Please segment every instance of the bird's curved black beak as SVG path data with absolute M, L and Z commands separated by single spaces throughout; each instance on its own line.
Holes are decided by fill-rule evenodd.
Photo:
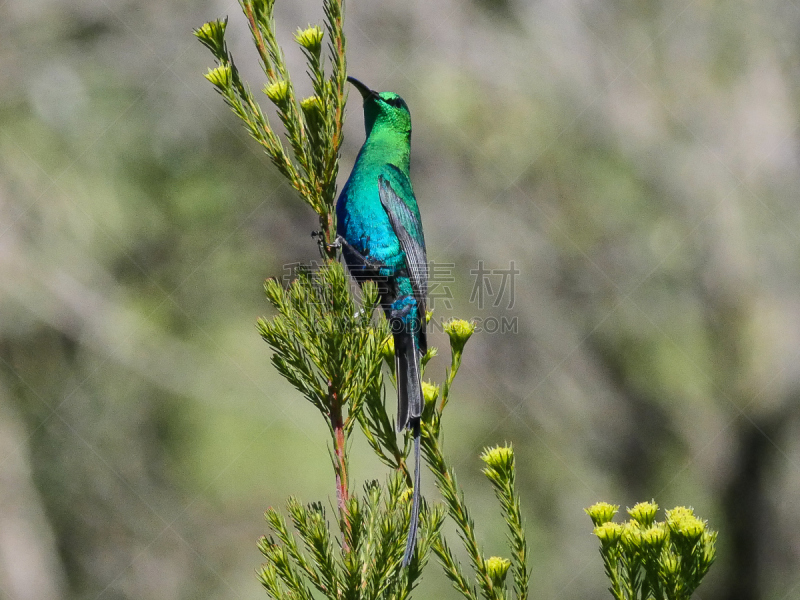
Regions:
M 363 99 L 377 96 L 378 94 L 376 91 L 372 90 L 360 81 L 354 77 L 348 76 L 347 81 L 353 85 L 360 93 Z

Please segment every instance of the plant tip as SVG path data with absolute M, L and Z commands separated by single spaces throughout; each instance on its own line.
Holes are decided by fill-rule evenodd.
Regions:
M 454 353 L 460 354 L 467 342 L 473 334 L 475 330 L 475 323 L 460 319 L 452 319 L 444 324 L 444 329 L 450 340 L 451 348 Z
M 583 510 L 590 518 L 595 526 L 598 527 L 612 520 L 619 509 L 619 505 L 615 505 L 605 502 L 599 502 Z
M 509 560 L 501 557 L 493 556 L 485 561 L 486 569 L 494 585 L 499 587 L 503 585 L 508 571 L 511 565 Z
M 289 91 L 289 85 L 287 81 L 283 80 L 277 80 L 264 86 L 263 90 L 269 99 L 278 106 L 282 107 L 287 100 Z
M 499 446 L 485 449 L 480 458 L 484 461 L 489 468 L 499 471 L 506 471 L 513 467 L 514 457 L 513 447 L 510 445 L 505 446 Z
M 294 36 L 297 43 L 310 53 L 316 57 L 318 57 L 321 51 L 323 37 L 324 35 L 322 30 L 318 25 L 310 26 L 303 30 L 298 29 Z
M 648 527 L 652 525 L 655 519 L 656 514 L 658 510 L 658 505 L 653 501 L 651 502 L 639 502 L 632 507 L 627 509 L 628 514 L 643 527 Z

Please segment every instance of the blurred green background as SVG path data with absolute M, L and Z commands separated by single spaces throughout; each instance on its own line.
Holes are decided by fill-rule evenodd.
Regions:
M 688 504 L 720 530 L 718 561 L 698 593 L 704 599 L 800 598 L 800 214 L 797 209 L 800 78 L 800 6 L 796 2 L 473 0 L 349 2 L 346 15 L 350 72 L 373 87 L 399 92 L 411 107 L 414 124 L 412 171 L 431 260 L 445 265 L 452 307 L 436 300 L 436 317 L 508 318 L 517 332 L 477 334 L 470 343 L 446 418 L 446 451 L 456 466 L 488 553 L 506 555 L 501 518 L 477 456 L 484 446 L 511 440 L 517 449 L 520 484 L 532 551 L 533 598 L 609 598 L 589 520 L 581 509 L 601 499 L 627 506 L 653 497 L 664 507 Z M 234 0 L 7 0 L 0 2 L 0 555 L 0 599 L 259 599 L 257 537 L 267 531 L 261 513 L 291 495 L 333 504 L 325 426 L 318 414 L 278 377 L 253 323 L 267 310 L 261 286 L 265 277 L 284 274 L 284 264 L 316 258 L 313 216 L 281 179 L 202 75 L 213 60 L 190 32 L 207 20 L 229 14 L 229 45 L 255 90 L 263 82 L 240 9 Z M 290 33 L 323 18 L 318 0 L 278 0 L 276 16 L 296 80 L 305 68 Z M 341 178 L 343 183 L 364 135 L 356 94 L 348 112 Z M 354 442 L 353 480 L 382 475 L 364 443 Z M 433 564 L 416 597 L 457 598 Z M 474 297 L 479 261 L 493 273 L 483 307 Z M 496 275 L 516 267 L 513 299 Z M 440 380 L 448 358 L 442 355 L 428 369 Z M 424 494 L 437 496 L 427 473 Z

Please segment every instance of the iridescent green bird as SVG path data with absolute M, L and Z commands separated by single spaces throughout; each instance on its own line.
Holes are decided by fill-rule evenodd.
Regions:
M 411 124 L 410 112 L 405 102 L 395 93 L 373 91 L 356 79 L 348 76 L 348 81 L 356 87 L 363 97 L 366 139 L 337 202 L 337 238 L 350 273 L 360 284 L 369 279 L 378 283 L 381 304 L 392 331 L 395 349 L 395 370 L 398 397 L 397 430 L 411 429 L 414 437 L 415 465 L 411 519 L 403 561 L 404 568 L 409 564 L 415 548 L 420 502 L 420 420 L 424 405 L 422 392 L 420 358 L 427 351 L 426 328 L 426 303 L 428 280 L 428 267 L 421 218 L 409 176 Z

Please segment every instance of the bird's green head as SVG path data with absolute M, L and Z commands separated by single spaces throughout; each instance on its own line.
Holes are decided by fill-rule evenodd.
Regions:
M 375 126 L 387 129 L 410 136 L 411 130 L 411 120 L 408 106 L 400 96 L 392 92 L 377 92 L 369 88 L 358 80 L 352 77 L 347 77 L 348 81 L 356 87 L 362 96 L 363 100 L 366 133 L 368 137 Z

